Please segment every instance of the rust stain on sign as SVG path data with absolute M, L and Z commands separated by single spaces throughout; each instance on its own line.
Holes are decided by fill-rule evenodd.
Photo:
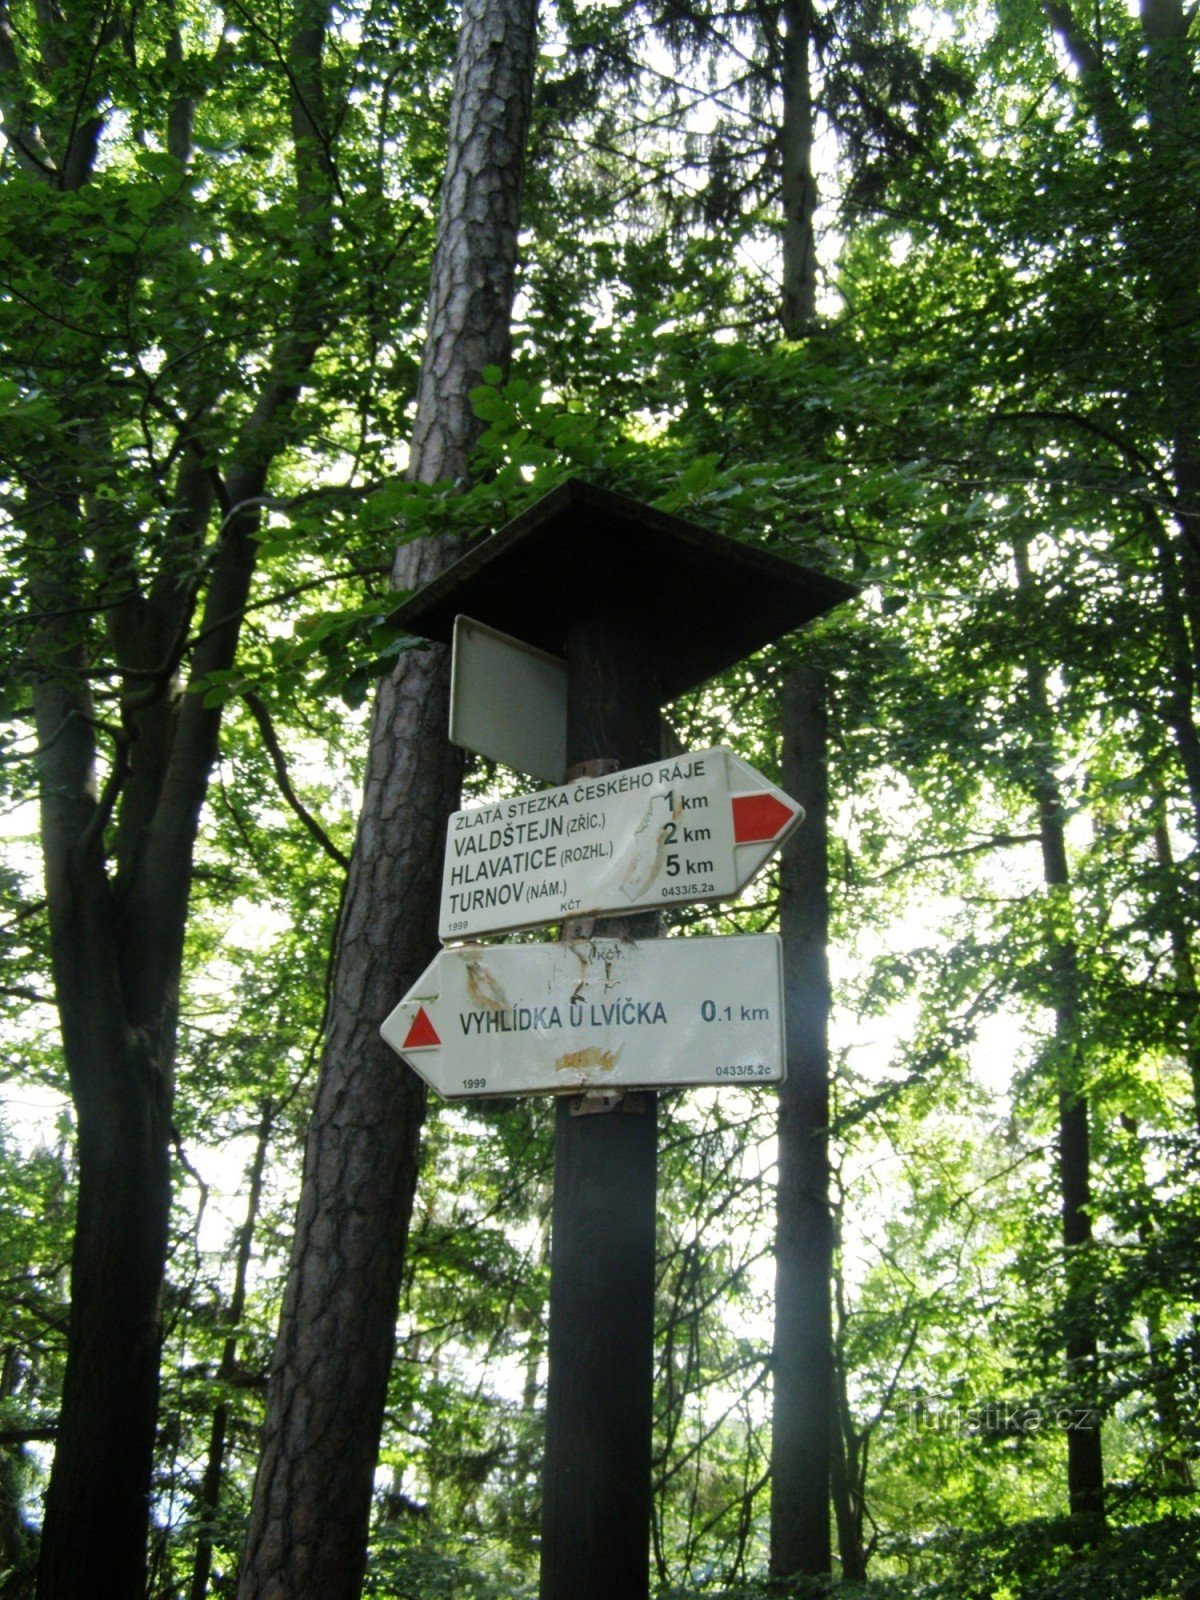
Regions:
M 471 959 L 466 964 L 466 983 L 468 994 L 474 1003 L 484 1009 L 502 1011 L 507 1005 L 507 999 L 503 989 L 482 961 L 478 959 Z
M 616 1065 L 621 1054 L 621 1049 L 611 1050 L 594 1045 L 577 1050 L 568 1052 L 556 1059 L 554 1063 L 555 1069 L 561 1071 L 577 1071 L 595 1069 L 602 1071 L 612 1071 Z

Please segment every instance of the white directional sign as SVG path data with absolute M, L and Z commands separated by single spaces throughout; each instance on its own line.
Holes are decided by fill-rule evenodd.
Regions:
M 382 1025 L 382 1037 L 443 1097 L 454 1098 L 691 1084 L 780 1082 L 785 1073 L 780 940 L 770 934 L 708 939 L 673 939 L 636 942 L 605 938 L 536 945 L 458 946 L 444 949 Z
M 717 747 L 455 813 L 448 828 L 439 929 L 443 940 L 457 940 L 560 921 L 567 916 L 628 912 L 734 896 L 747 884 L 802 819 L 802 807 L 725 747 Z

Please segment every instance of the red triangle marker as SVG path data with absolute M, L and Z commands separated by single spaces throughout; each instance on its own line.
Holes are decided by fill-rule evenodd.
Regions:
M 401 1050 L 437 1047 L 441 1046 L 441 1041 L 424 1006 L 419 1006 L 401 1046 Z
M 731 797 L 735 844 L 773 841 L 796 814 L 796 808 L 787 806 L 772 794 L 764 792 Z

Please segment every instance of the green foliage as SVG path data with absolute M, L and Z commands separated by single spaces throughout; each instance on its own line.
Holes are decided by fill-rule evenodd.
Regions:
M 67 1271 L 70 1256 L 72 1175 L 63 1125 L 57 1146 L 30 1146 L 4 1128 L 0 1146 L 0 1583 L 15 1589 L 28 1579 L 35 1553 L 41 1468 L 48 1442 L 53 1439 L 65 1348 L 68 1310 Z

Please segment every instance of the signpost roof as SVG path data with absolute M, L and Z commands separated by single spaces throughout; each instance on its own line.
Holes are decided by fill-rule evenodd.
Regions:
M 565 655 L 567 627 L 583 610 L 644 615 L 654 628 L 664 704 L 856 594 L 854 587 L 757 547 L 746 545 L 583 480 L 567 479 L 400 605 L 389 620 L 420 636 L 450 643 L 456 614 L 462 612 L 550 653 Z

